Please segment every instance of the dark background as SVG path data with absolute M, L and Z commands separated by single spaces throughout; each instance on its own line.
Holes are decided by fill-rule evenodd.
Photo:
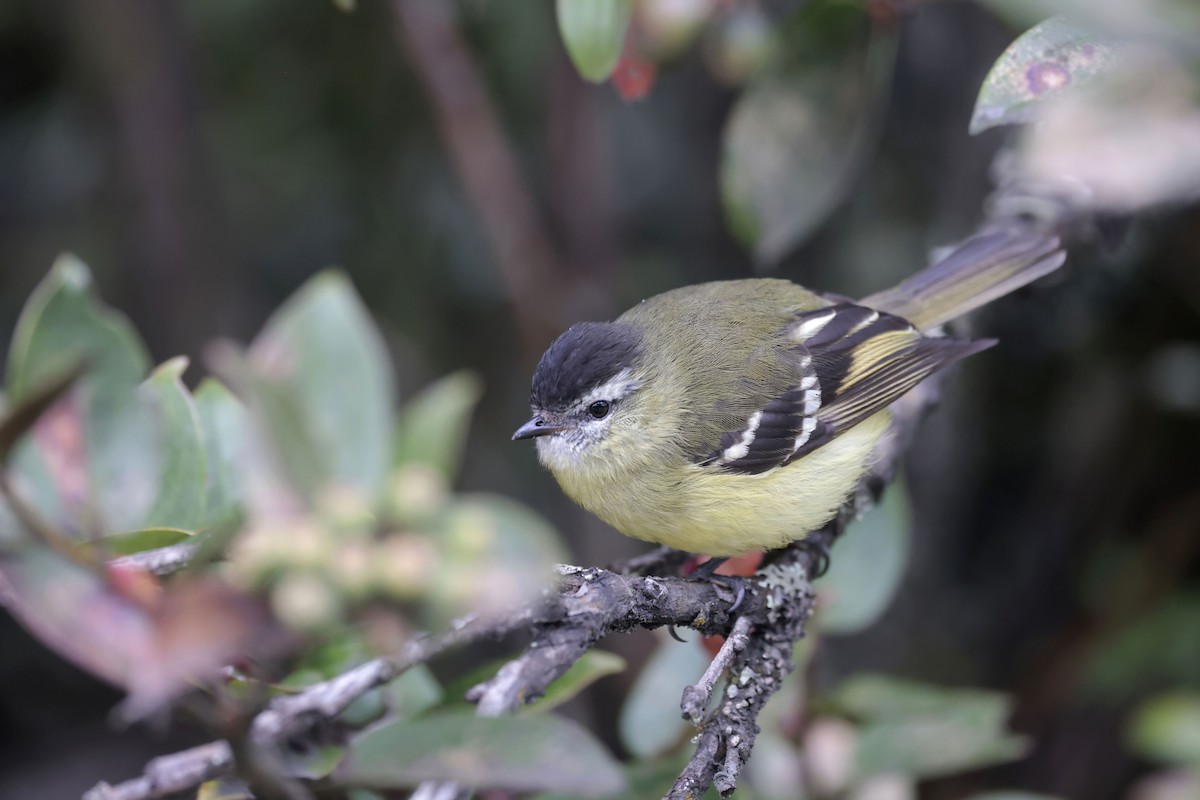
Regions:
M 91 266 L 105 301 L 127 312 L 159 361 L 182 352 L 201 374 L 205 344 L 218 336 L 247 341 L 280 302 L 314 272 L 335 264 L 348 272 L 388 337 L 404 395 L 453 368 L 470 367 L 486 382 L 460 484 L 518 496 L 555 520 L 581 563 L 602 563 L 640 549 L 573 508 L 509 432 L 523 419 L 530 371 L 542 347 L 573 320 L 610 317 L 647 295 L 688 282 L 756 275 L 755 259 L 729 234 L 717 188 L 722 128 L 738 90 L 715 80 L 698 48 L 664 68 L 648 99 L 626 104 L 610 87 L 585 84 L 565 57 L 550 3 L 465 1 L 456 20 L 409 3 L 365 3 L 348 15 L 328 3 L 129 0 L 11 0 L 0 6 L 0 329 L 6 342 L 21 306 L 60 251 L 73 251 Z M 1193 212 L 1178 211 L 1136 221 L 1116 253 L 1079 250 L 1061 276 L 977 315 L 972 324 L 1003 344 L 956 370 L 911 455 L 907 482 L 915 507 L 914 550 L 904 583 L 886 616 L 864 634 L 825 640 L 812 677 L 825 685 L 856 669 L 880 669 L 945 684 L 998 688 L 1017 695 L 1014 728 L 1035 737 L 1032 755 L 1015 765 L 925 785 L 928 797 L 951 798 L 988 785 L 1015 786 L 1078 798 L 1120 797 L 1148 766 L 1127 753 L 1123 740 L 1129 711 L 1152 690 L 1200 684 L 1200 596 L 1195 575 L 1200 536 L 1200 237 Z M 930 2 L 902 17 L 896 68 L 879 140 L 834 214 L 780 265 L 777 273 L 818 288 L 852 294 L 874 292 L 924 263 L 929 249 L 970 233 L 989 188 L 988 167 L 1006 132 L 967 137 L 966 127 L 980 82 L 1015 32 L 971 2 Z M 164 740 L 150 727 L 114 733 L 104 720 L 118 695 L 71 668 L 0 615 L 0 798 L 71 797 L 100 778 L 132 775 L 147 758 L 186 742 L 186 728 Z M 590 694 L 592 727 L 611 736 L 614 680 Z M 636 662 L 650 640 L 634 637 L 613 643 Z M 456 136 L 468 160 L 451 157 Z

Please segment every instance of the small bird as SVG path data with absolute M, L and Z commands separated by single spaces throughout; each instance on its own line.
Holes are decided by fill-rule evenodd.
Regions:
M 539 459 L 573 500 L 628 536 L 714 557 L 781 547 L 816 530 L 833 518 L 872 464 L 872 455 L 889 430 L 888 406 L 934 372 L 995 344 L 994 340 L 967 340 L 943 335 L 943 324 L 1057 269 L 1066 259 L 1057 237 L 1016 225 L 976 235 L 937 263 L 893 288 L 855 302 L 816 293 L 783 279 L 750 279 L 704 283 L 669 291 L 641 302 L 613 321 L 577 323 L 556 339 L 541 358 L 532 377 L 531 418 L 515 432 L 512 439 L 535 439 Z

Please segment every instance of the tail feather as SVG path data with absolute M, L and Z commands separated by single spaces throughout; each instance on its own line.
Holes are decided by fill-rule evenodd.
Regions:
M 1057 237 L 1031 228 L 1016 226 L 973 236 L 944 258 L 893 288 L 863 299 L 860 304 L 894 314 L 908 320 L 921 330 L 934 328 L 1018 289 L 1056 270 L 1064 263 L 1066 256 Z

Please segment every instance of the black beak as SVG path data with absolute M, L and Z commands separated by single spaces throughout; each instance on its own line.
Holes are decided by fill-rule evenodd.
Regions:
M 517 429 L 512 438 L 513 441 L 554 434 L 563 430 L 565 426 L 551 424 L 545 420 L 542 416 L 535 416 Z

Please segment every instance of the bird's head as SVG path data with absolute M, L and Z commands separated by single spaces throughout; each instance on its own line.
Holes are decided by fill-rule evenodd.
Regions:
M 531 395 L 531 418 L 514 433 L 513 440 L 535 438 L 540 461 L 558 475 L 583 470 L 618 469 L 636 436 L 644 414 L 639 392 L 648 378 L 642 363 L 642 336 L 636 328 L 626 322 L 578 323 L 559 336 L 543 355 L 533 375 Z

